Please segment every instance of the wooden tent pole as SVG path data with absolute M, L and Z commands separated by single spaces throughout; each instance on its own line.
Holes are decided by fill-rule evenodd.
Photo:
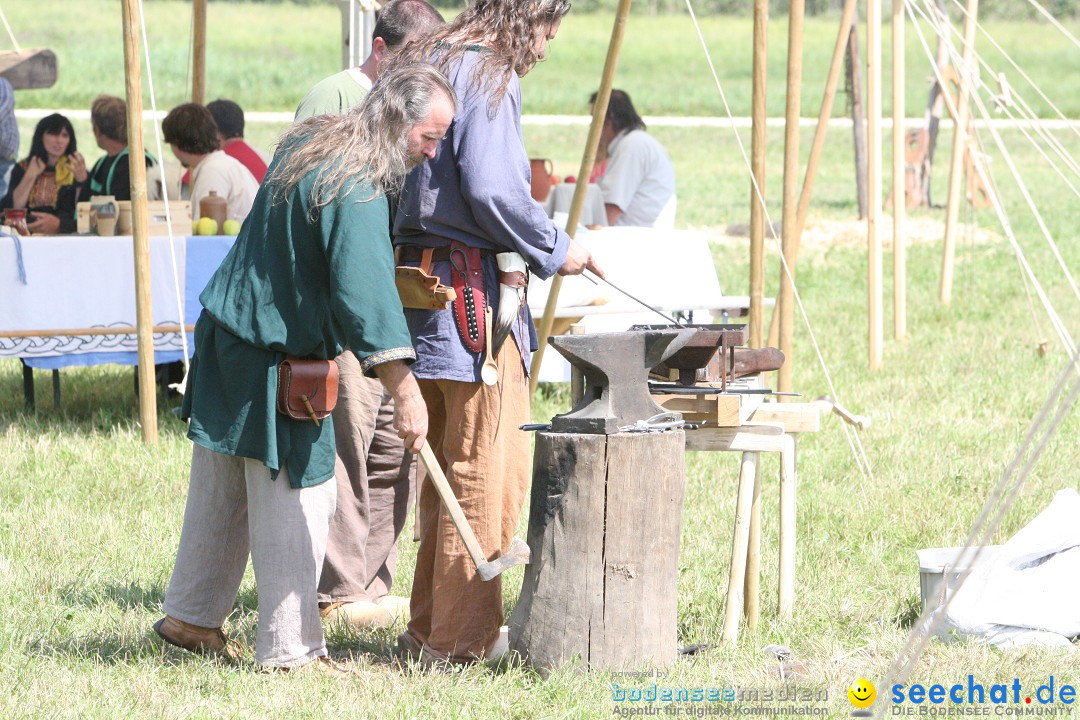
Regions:
M 619 0 L 599 89 L 593 107 L 592 119 L 567 222 L 566 231 L 573 239 L 581 216 L 599 141 L 605 118 L 616 69 L 632 0 Z M 530 377 L 530 397 L 535 394 L 547 339 L 554 323 L 554 316 L 563 279 L 561 275 L 556 274 L 553 278 L 539 330 L 539 346 L 537 352 L 533 354 Z
M 892 149 L 893 153 L 893 285 L 894 315 L 894 338 L 902 341 L 906 336 L 906 234 L 905 229 L 907 196 L 906 185 L 906 134 L 904 125 L 905 117 L 905 25 L 904 4 L 902 0 L 893 0 L 892 29 L 892 87 L 893 121 Z
M 191 102 L 205 105 L 206 67 L 205 59 L 206 51 L 207 0 L 193 0 L 193 40 L 192 63 L 192 89 Z
M 851 26 L 856 7 L 856 0 L 845 0 L 838 32 L 814 138 L 812 144 L 798 204 L 794 254 L 798 254 L 821 154 L 841 72 L 843 68 L 851 31 Z M 769 335 L 769 346 L 776 346 L 779 332 L 778 315 L 780 304 L 774 305 Z M 753 214 L 751 220 L 751 240 L 753 243 Z M 751 316 L 753 312 L 753 299 L 751 295 Z M 751 337 L 753 337 L 753 323 L 751 318 Z M 781 293 L 786 289 L 781 284 Z
M 143 441 L 150 444 L 156 444 L 158 436 L 154 358 L 149 236 L 149 223 L 145 164 L 140 161 L 130 162 L 130 181 L 135 273 L 139 395 L 139 413 Z M 129 156 L 140 159 L 144 157 L 141 81 L 141 59 L 139 51 L 139 30 L 141 22 L 137 0 L 123 0 L 122 6 Z
M 802 39 L 804 8 L 804 0 L 792 0 L 789 7 L 788 48 L 784 158 L 782 230 L 782 250 L 787 269 L 781 268 L 781 286 L 779 336 L 780 348 L 787 359 L 777 374 L 779 391 L 792 391 L 794 295 L 793 290 L 798 232 L 796 220 L 798 181 L 802 61 Z
M 754 0 L 753 21 L 751 166 L 752 170 L 750 226 L 750 295 L 749 326 L 751 347 L 762 347 L 764 339 L 764 310 L 763 303 L 765 276 L 764 255 L 765 215 L 763 201 L 765 191 L 766 101 L 768 0 Z
M 881 367 L 883 350 L 882 252 L 880 229 L 882 169 L 881 119 L 882 115 L 881 42 L 881 0 L 868 0 L 867 17 L 867 50 L 866 54 L 868 91 L 867 96 L 868 140 L 868 210 L 867 214 L 868 234 L 868 320 L 869 350 L 868 357 L 870 370 Z
M 969 140 L 967 135 L 969 114 L 969 68 L 973 68 L 974 48 L 978 0 L 967 0 L 964 30 L 964 46 L 962 50 L 962 67 L 957 69 L 959 88 L 954 120 L 954 129 L 946 210 L 942 265 L 939 292 L 941 302 L 947 304 L 951 303 L 955 248 L 955 237 L 961 199 L 960 195 L 964 172 L 963 161 Z

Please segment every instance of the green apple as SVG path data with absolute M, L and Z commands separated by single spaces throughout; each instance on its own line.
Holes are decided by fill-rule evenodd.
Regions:
M 208 217 L 201 217 L 196 224 L 196 234 L 203 236 L 212 236 L 218 234 L 218 224 L 215 219 Z
M 240 222 L 234 219 L 227 219 L 223 224 L 222 231 L 224 235 L 233 236 L 237 235 L 239 233 L 241 226 Z

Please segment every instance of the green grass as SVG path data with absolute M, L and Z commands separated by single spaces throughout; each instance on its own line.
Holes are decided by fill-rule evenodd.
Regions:
M 851 713 L 842 691 L 858 676 L 877 682 L 903 643 L 920 596 L 915 549 L 960 544 L 1066 361 L 1040 311 L 1029 304 L 1013 255 L 988 209 L 972 218 L 993 233 L 976 243 L 960 236 L 953 303 L 944 307 L 937 299 L 941 241 L 928 235 L 909 248 L 908 340 L 891 339 L 892 304 L 886 301 L 884 365 L 876 372 L 867 370 L 866 255 L 862 245 L 846 236 L 855 213 L 850 134 L 834 130 L 829 136 L 810 217 L 817 240 L 807 243 L 798 267 L 797 285 L 842 403 L 875 421 L 861 436 L 874 473 L 867 479 L 858 472 L 836 416 L 824 416 L 821 432 L 800 438 L 796 609 L 792 619 L 775 616 L 778 468 L 774 458 L 764 460 L 762 620 L 732 648 L 719 645 L 672 668 L 666 685 L 778 687 L 763 646 L 784 643 L 809 667 L 801 685 L 829 690 L 834 716 Z M 427 675 L 393 665 L 389 650 L 398 629 L 329 636 L 332 653 L 363 672 L 348 682 L 253 672 L 251 666 L 229 667 L 162 646 L 152 634 L 179 540 L 190 450 L 181 425 L 162 402 L 158 446 L 141 444 L 129 369 L 109 367 L 64 370 L 62 408 L 51 408 L 46 374 L 38 373 L 38 411 L 24 410 L 19 363 L 0 359 L 0 688 L 0 717 L 352 717 L 551 718 L 608 717 L 612 707 L 608 673 L 567 668 L 544 678 L 521 667 Z M 680 643 L 720 643 L 738 461 L 733 454 L 689 453 L 677 591 Z M 675 161 L 680 187 L 680 225 L 717 227 L 747 220 L 749 183 L 730 130 L 655 128 Z M 232 88 L 254 109 L 286 109 L 290 100 L 254 101 L 258 76 L 288 75 L 297 92 L 336 63 L 337 16 L 326 8 L 242 7 L 244 22 L 231 15 L 232 47 L 247 48 L 264 64 L 272 43 L 325 31 L 323 64 L 252 70 Z M 916 666 L 912 681 L 950 683 L 971 673 L 981 682 L 1080 683 L 1074 659 L 1039 650 L 1001 652 L 967 644 L 932 643 Z M 1045 507 L 1056 490 L 1076 486 L 1078 420 L 1074 411 L 1047 448 L 994 540 L 1004 541 Z M 528 109 L 567 112 L 579 107 L 593 70 L 558 68 L 559 55 L 576 56 L 575 19 L 600 38 L 607 19 L 571 17 L 550 61 L 526 80 L 525 98 L 553 93 Z M 1070 239 L 1080 218 L 1077 200 L 1012 131 L 1006 135 L 1070 267 L 1080 262 L 1080 248 Z M 991 152 L 1016 235 L 1071 332 L 1076 333 L 1078 307 L 1016 189 L 1003 180 L 1004 161 Z M 558 174 L 576 173 L 585 129 L 525 126 L 530 154 L 553 158 Z M 801 321 L 796 323 L 794 387 L 810 399 L 830 392 Z M 723 240 L 712 245 L 718 276 L 729 293 L 747 292 L 746 242 Z M 89 86 L 73 80 L 62 103 L 46 93 L 20 95 L 20 105 L 85 105 L 97 91 L 119 92 L 119 79 Z M 250 645 L 254 641 L 255 589 L 249 574 L 227 628 Z M 67 35 L 89 32 L 113 3 L 64 3 Z M 779 219 L 781 133 L 770 129 L 767 192 L 774 221 Z M 566 390 L 544 387 L 533 410 L 537 422 L 565 409 Z M 691 93 L 659 92 L 658 104 L 687 114 L 698 111 Z M 415 547 L 403 538 L 398 587 L 404 593 L 411 584 Z M 1013 25 L 1017 48 L 1049 47 L 1050 38 Z M 16 29 L 25 28 L 30 3 L 4 8 Z M 503 601 L 511 608 L 522 579 L 520 569 L 508 576 Z M 940 152 L 934 197 L 944 197 L 947 152 Z M 1035 62 L 1045 70 L 1070 66 L 1063 51 Z M 678 261 L 656 248 L 657 271 L 678 272 Z M 188 20 L 180 18 L 169 36 L 182 49 Z M 184 10 L 178 2 L 147 3 L 148 13 Z M 770 249 L 767 293 L 775 293 L 778 270 Z M 941 209 L 912 213 L 924 225 L 943 219 Z M 828 21 L 806 38 L 830 45 Z M 1074 133 L 1058 134 L 1075 155 L 1080 145 Z M 62 72 L 81 73 L 79 61 L 62 59 Z M 211 19 L 238 8 L 211 3 Z M 885 293 L 891 286 L 891 254 L 885 253 Z M 1044 338 L 1052 341 L 1046 358 L 1034 349 Z M 681 49 L 688 64 L 697 48 L 683 41 Z M 655 72 L 640 62 L 634 78 Z M 43 39 L 60 50 L 60 34 Z M 742 31 L 727 36 L 737 49 Z M 217 67 L 232 73 L 232 57 Z M 803 132 L 804 162 L 811 135 Z M 656 28 L 683 21 L 665 17 Z M 104 67 L 87 52 L 88 66 Z M 631 31 L 648 21 L 634 17 Z
M 340 15 L 335 5 L 210 3 L 208 9 L 206 98 L 229 97 L 250 111 L 291 111 L 313 83 L 340 69 Z M 16 99 L 20 107 L 87 108 L 98 93 L 125 94 L 120 4 L 109 0 L 42 0 L 5 7 L 8 19 L 22 47 L 49 47 L 59 55 L 59 82 L 53 88 L 20 92 Z M 634 14 L 628 22 L 615 85 L 629 91 L 642 115 L 724 115 L 693 24 L 687 15 L 651 17 Z M 586 114 L 588 94 L 596 90 L 612 27 L 612 15 L 572 13 L 565 20 L 545 62 L 523 80 L 524 113 Z M 1069 117 L 1080 117 L 1080 75 L 1059 70 L 1074 64 L 1077 50 L 1066 37 L 1044 23 L 990 21 L 986 29 Z M 144 4 L 157 101 L 164 110 L 186 100 L 190 92 L 191 3 L 162 0 Z M 734 114 L 746 116 L 750 110 L 752 21 L 748 18 L 702 17 L 701 30 Z M 817 116 L 840 17 L 824 15 L 805 19 L 801 94 L 804 118 Z M 775 12 L 769 25 L 768 108 L 769 116 L 783 116 L 787 42 L 786 15 Z M 910 22 L 906 38 L 906 105 L 910 115 L 920 115 L 925 105 L 932 71 Z M 980 35 L 976 42 L 980 52 L 1019 89 L 1024 81 L 1000 60 L 997 51 Z M 887 27 L 883 39 L 885 82 L 884 112 L 891 113 L 889 83 L 891 40 Z M 1041 116 L 1050 112 L 1043 101 L 1031 101 Z M 1080 22 L 1063 22 L 1074 35 L 1080 34 Z M 839 101 L 833 115 L 845 115 L 844 102 Z M 860 24 L 861 41 L 865 49 L 865 24 Z

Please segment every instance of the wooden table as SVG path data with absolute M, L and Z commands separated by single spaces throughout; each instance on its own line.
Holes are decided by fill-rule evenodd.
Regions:
M 763 403 L 742 424 L 730 427 L 706 427 L 686 431 L 686 450 L 691 451 L 733 451 L 742 453 L 736 507 L 724 626 L 722 636 L 726 642 L 733 643 L 737 640 L 741 614 L 746 613 L 748 627 L 756 626 L 759 613 L 758 596 L 760 568 L 760 452 L 775 452 L 780 454 L 779 562 L 778 615 L 783 618 L 791 616 L 794 604 L 796 513 L 796 433 L 820 430 L 819 407 L 812 403 Z

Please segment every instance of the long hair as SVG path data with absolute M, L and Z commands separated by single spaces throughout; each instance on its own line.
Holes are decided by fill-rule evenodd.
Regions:
M 564 17 L 571 8 L 571 0 L 477 0 L 446 26 L 426 37 L 409 41 L 400 51 L 386 60 L 390 67 L 402 62 L 431 61 L 445 74 L 469 50 L 480 44 L 484 50 L 471 78 L 471 86 L 490 92 L 489 107 L 492 112 L 501 102 L 513 74 L 524 77 L 540 59 L 533 48 L 539 33 L 548 31 L 552 24 Z
M 44 146 L 44 134 L 58 134 L 65 129 L 69 135 L 70 140 L 64 155 L 70 155 L 77 151 L 77 145 L 75 131 L 70 121 L 63 114 L 53 113 L 41 119 L 35 129 L 27 160 L 36 157 L 48 164 L 48 154 Z
M 624 90 L 612 89 L 610 95 L 606 116 L 613 124 L 616 131 L 620 132 L 624 130 L 646 130 L 646 125 L 635 109 L 628 94 Z M 590 105 L 595 105 L 597 94 L 595 91 L 590 97 Z
M 310 197 L 313 207 L 325 206 L 363 181 L 373 185 L 372 199 L 382 192 L 394 192 L 400 189 L 403 179 L 412 166 L 408 146 L 408 132 L 429 117 L 433 98 L 439 91 L 449 98 L 456 114 L 457 100 L 453 89 L 442 75 L 430 65 L 418 63 L 398 68 L 384 75 L 359 105 L 345 114 L 316 116 L 294 126 L 281 137 L 278 152 L 285 155 L 266 181 L 275 186 L 273 191 L 275 202 L 282 201 L 312 171 L 319 170 Z

